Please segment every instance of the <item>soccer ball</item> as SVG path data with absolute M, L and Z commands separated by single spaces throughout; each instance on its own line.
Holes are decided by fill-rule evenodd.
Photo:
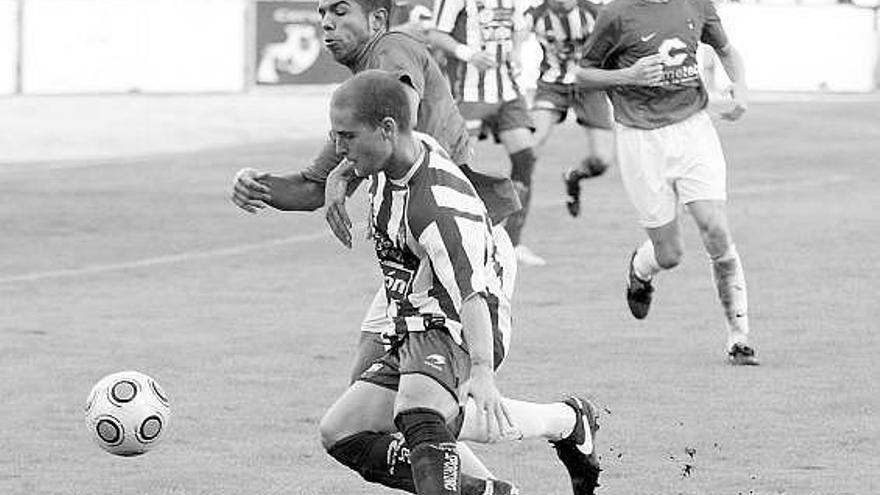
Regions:
M 155 380 L 145 374 L 134 371 L 124 371 L 109 375 L 99 380 L 89 393 L 85 408 L 85 422 L 95 442 L 103 449 L 112 454 L 123 456 L 135 456 L 145 453 L 156 445 L 167 428 L 170 415 L 170 404 L 166 394 Z

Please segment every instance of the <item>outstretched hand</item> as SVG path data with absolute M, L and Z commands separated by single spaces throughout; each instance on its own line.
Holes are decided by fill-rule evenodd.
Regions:
M 467 393 L 473 398 L 479 422 L 485 425 L 489 442 L 494 442 L 509 435 L 510 432 L 515 430 L 510 414 L 495 383 L 493 371 L 488 367 L 474 366 L 472 370 Z
M 260 210 L 266 207 L 271 198 L 270 188 L 259 181 L 270 174 L 265 172 L 260 172 L 252 168 L 242 168 L 235 176 L 233 186 L 233 192 L 231 199 L 234 204 L 245 211 L 252 213 L 256 213 Z
M 354 172 L 350 161 L 344 158 L 328 176 L 325 185 L 325 219 L 336 237 L 342 244 L 350 249 L 352 245 L 352 236 L 351 232 L 352 224 L 345 207 L 348 186 Z

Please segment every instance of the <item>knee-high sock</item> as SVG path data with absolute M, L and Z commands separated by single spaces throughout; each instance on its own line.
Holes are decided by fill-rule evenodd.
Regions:
M 518 193 L 522 208 L 508 217 L 505 226 L 506 229 L 514 246 L 519 245 L 521 238 L 521 234 L 529 209 L 531 194 L 532 177 L 536 160 L 536 156 L 532 148 L 526 148 L 510 155 L 510 159 L 512 164 L 511 179 Z
M 509 436 L 513 434 L 517 438 L 543 438 L 549 440 L 559 440 L 566 437 L 572 433 L 576 420 L 574 410 L 569 406 L 561 402 L 543 404 L 520 401 L 504 398 L 504 403 L 510 413 L 512 422 L 516 430 L 512 432 L 502 432 Z M 484 443 L 489 441 L 488 426 L 482 415 L 477 413 L 473 400 L 469 400 L 466 406 L 465 419 L 459 439 Z
M 345 438 L 328 449 L 329 454 L 343 464 L 357 472 L 367 481 L 377 483 L 387 487 L 405 491 L 411 493 L 417 493 L 410 461 L 410 451 L 401 435 L 372 432 L 363 432 Z M 501 481 L 461 474 L 461 495 L 484 495 L 487 489 L 487 485 L 491 483 L 496 491 L 511 484 Z
M 461 495 L 460 467 L 460 460 L 454 439 L 447 427 L 443 416 L 433 409 L 414 408 L 398 413 L 394 420 L 395 424 L 406 440 L 410 448 L 410 462 L 417 495 Z
M 632 261 L 635 275 L 640 279 L 644 281 L 649 281 L 658 273 L 662 270 L 656 259 L 653 244 L 650 240 L 646 240 L 637 250 L 635 256 Z
M 746 284 L 743 267 L 735 247 L 732 243 L 724 254 L 712 260 L 713 276 L 718 296 L 725 314 L 728 332 L 728 347 L 736 343 L 746 343 L 749 332 L 747 294 Z

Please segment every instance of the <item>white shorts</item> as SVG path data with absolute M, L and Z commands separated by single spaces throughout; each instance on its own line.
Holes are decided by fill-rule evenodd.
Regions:
M 500 224 L 492 227 L 493 237 L 499 253 L 499 261 L 502 267 L 502 289 L 508 300 L 502 306 L 504 313 L 500 316 L 510 319 L 510 303 L 512 299 L 517 271 L 517 263 L 514 248 L 506 231 Z M 391 319 L 388 315 L 388 303 L 384 287 L 380 286 L 362 321 L 361 328 L 362 332 L 379 333 L 393 333 L 393 324 Z M 509 342 L 505 342 L 505 348 L 509 348 Z
M 718 136 L 707 112 L 702 111 L 681 122 L 651 130 L 638 129 L 615 124 L 618 161 L 623 182 L 631 202 L 637 211 L 639 222 L 646 228 L 657 228 L 676 219 L 678 204 L 686 204 L 698 200 L 715 200 L 726 201 L 726 163 Z

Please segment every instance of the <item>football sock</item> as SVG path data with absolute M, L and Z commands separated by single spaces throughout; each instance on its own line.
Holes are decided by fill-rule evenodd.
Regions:
M 459 495 L 461 491 L 460 461 L 456 447 L 455 440 L 447 428 L 443 416 L 434 410 L 425 408 L 414 408 L 398 413 L 393 422 L 404 436 L 410 449 L 410 462 L 417 495 Z
M 406 450 L 403 444 L 403 439 L 390 434 L 373 432 L 360 432 L 340 440 L 327 450 L 328 454 L 339 462 L 360 474 L 366 481 L 378 483 L 388 487 L 402 490 L 412 493 L 417 493 L 409 465 L 406 461 Z
M 508 217 L 505 227 L 514 246 L 519 245 L 522 231 L 529 209 L 531 194 L 531 189 L 532 177 L 536 161 L 536 156 L 532 148 L 526 148 L 510 155 L 510 160 L 512 164 L 511 175 L 511 181 L 513 182 L 521 203 L 522 208 Z
M 644 281 L 650 281 L 658 273 L 662 270 L 656 259 L 653 244 L 650 240 L 647 240 L 637 249 L 636 254 L 632 261 L 635 275 L 640 279 Z
M 732 243 L 722 256 L 712 259 L 713 276 L 718 296 L 725 314 L 728 332 L 728 348 L 735 343 L 746 343 L 749 330 L 747 311 L 747 290 L 743 267 L 735 247 Z
M 504 403 L 510 414 L 515 431 L 511 432 L 502 432 L 506 438 L 522 439 L 527 438 L 543 438 L 549 440 L 559 440 L 570 435 L 574 429 L 576 418 L 573 408 L 563 403 L 555 403 L 541 404 L 514 400 L 505 398 Z M 477 412 L 473 400 L 469 400 L 466 405 L 464 424 L 459 438 L 483 443 L 488 442 L 488 426 L 484 420 L 484 416 Z

